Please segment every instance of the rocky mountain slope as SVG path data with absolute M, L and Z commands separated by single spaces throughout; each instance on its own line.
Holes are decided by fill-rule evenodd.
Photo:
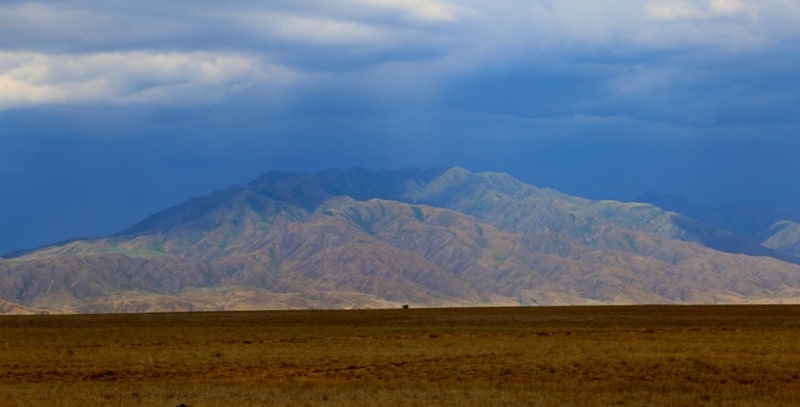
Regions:
M 506 174 L 476 173 L 456 167 L 448 170 L 330 171 L 314 174 L 267 173 L 250 183 L 191 200 L 148 217 L 122 233 L 107 238 L 69 242 L 0 261 L 0 312 L 131 312 L 244 309 L 390 307 L 406 304 L 425 306 L 688 303 L 800 302 L 800 267 L 777 257 L 754 252 L 749 247 L 717 251 L 713 239 L 724 239 L 732 233 L 647 204 L 588 200 L 521 183 Z
M 779 220 L 762 232 L 758 238 L 763 246 L 782 253 L 796 257 L 800 257 L 800 223 L 787 220 Z

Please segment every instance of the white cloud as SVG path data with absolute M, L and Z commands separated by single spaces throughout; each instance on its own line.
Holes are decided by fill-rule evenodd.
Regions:
M 373 0 L 261 2 L 245 0 L 227 3 L 178 0 L 167 3 L 144 0 L 53 2 L 32 0 L 0 6 L 0 56 L 1 106 L 94 101 L 114 103 L 154 100 L 195 100 L 201 96 L 210 97 L 262 82 L 275 86 L 297 80 L 299 71 L 314 72 L 315 84 L 338 83 L 346 76 L 378 93 L 417 93 L 465 74 L 499 71 L 520 64 L 548 65 L 578 70 L 596 58 L 617 59 L 615 63 L 647 66 L 646 58 L 658 58 L 664 51 L 698 55 L 736 53 L 765 49 L 776 43 L 789 44 L 800 35 L 800 8 L 794 0 L 512 0 L 501 2 L 485 0 Z M 674 58 L 669 77 L 662 72 L 621 70 L 631 76 L 617 88 L 621 93 L 634 94 L 678 79 L 691 61 Z M 265 61 L 280 61 L 280 66 Z
M 459 19 L 459 14 L 464 14 L 468 12 L 466 8 L 443 2 L 432 0 L 353 0 L 358 5 L 385 8 L 401 13 L 403 19 L 414 22 L 443 23 L 455 22 Z
M 690 1 L 668 1 L 666 2 L 652 3 L 645 5 L 645 9 L 649 18 L 657 20 L 677 20 L 693 18 L 702 18 L 705 13 L 697 8 Z
M 666 50 L 707 48 L 715 50 L 746 50 L 767 46 L 776 40 L 781 28 L 789 25 L 785 22 L 778 23 L 772 18 L 765 18 L 762 11 L 770 7 L 776 7 L 778 0 L 767 0 L 763 3 L 750 3 L 743 0 L 659 0 L 643 3 L 624 0 L 550 0 L 536 2 L 530 9 L 531 23 L 528 30 L 528 46 L 534 49 L 566 55 L 604 50 L 617 54 L 629 54 Z M 800 29 L 790 28 L 797 35 Z
M 25 52 L 0 52 L 0 109 L 43 104 L 100 103 L 157 103 L 189 100 L 194 101 L 215 98 L 255 83 L 269 83 L 275 86 L 283 86 L 298 80 L 298 75 L 283 67 L 262 63 L 257 58 L 241 55 L 215 54 L 202 52 L 184 53 L 156 53 L 138 51 L 134 52 L 99 53 L 81 55 L 59 54 L 55 55 Z
M 652 2 L 645 5 L 645 10 L 651 19 L 668 21 L 675 20 L 698 19 L 712 19 L 726 17 L 755 17 L 755 7 L 738 0 L 712 0 L 700 1 L 678 0 L 661 0 L 663 1 Z
M 385 32 L 379 28 L 361 22 L 339 20 L 331 18 L 268 12 L 261 13 L 236 13 L 232 15 L 234 21 L 243 22 L 252 31 L 260 33 L 266 37 L 315 46 L 336 46 L 380 44 L 388 39 Z
M 14 39 L 13 45 L 35 46 L 42 45 L 63 49 L 72 47 L 113 48 L 132 42 L 151 41 L 177 37 L 192 32 L 195 21 L 188 18 L 191 14 L 186 12 L 181 16 L 161 14 L 160 10 L 165 7 L 147 11 L 145 1 L 138 7 L 134 4 L 119 4 L 120 10 L 105 4 L 92 4 L 91 0 L 77 2 L 42 2 L 32 1 L 4 6 L 0 1 L 0 49 L 10 39 Z
M 87 15 L 78 11 L 58 8 L 53 6 L 30 2 L 11 6 L 0 7 L 0 18 L 5 24 L 19 26 L 23 24 L 35 29 L 51 28 L 61 26 L 67 22 L 76 20 Z
M 709 5 L 710 12 L 714 15 L 750 15 L 753 11 L 752 7 L 738 0 L 710 0 Z

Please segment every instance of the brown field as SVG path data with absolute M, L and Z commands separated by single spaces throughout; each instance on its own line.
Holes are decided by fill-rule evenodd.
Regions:
M 774 406 L 800 405 L 800 306 L 638 306 L 630 307 L 588 307 L 383 310 L 361 311 L 305 311 L 0 317 L 0 406 L 229 406 L 429 406 L 563 406 L 567 405 Z

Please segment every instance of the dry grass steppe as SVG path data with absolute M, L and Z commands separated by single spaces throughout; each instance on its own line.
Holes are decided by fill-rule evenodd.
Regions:
M 0 406 L 191 406 L 429 406 L 505 406 L 634 405 L 788 406 L 800 404 L 800 306 L 683 306 L 549 307 L 246 312 L 30 316 L 0 316 Z

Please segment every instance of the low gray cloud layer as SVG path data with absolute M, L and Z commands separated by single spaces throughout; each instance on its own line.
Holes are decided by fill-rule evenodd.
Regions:
M 534 71 L 572 76 L 595 83 L 597 94 L 568 101 L 585 113 L 619 116 L 627 114 L 626 106 L 646 103 L 660 119 L 678 120 L 653 105 L 684 102 L 681 92 L 696 97 L 701 89 L 712 94 L 700 99 L 697 114 L 674 112 L 691 123 L 712 120 L 724 109 L 742 110 L 735 99 L 756 96 L 769 105 L 789 102 L 778 89 L 747 89 L 743 81 L 762 80 L 761 75 L 790 75 L 797 62 L 783 60 L 793 52 L 799 29 L 800 8 L 789 1 L 704 0 L 686 1 L 567 0 L 494 2 L 483 1 L 445 2 L 441 1 L 351 0 L 336 3 L 317 1 L 284 2 L 120 1 L 4 2 L 0 9 L 0 97 L 0 108 L 62 104 L 195 103 L 199 100 L 216 101 L 254 86 L 294 97 L 310 88 L 343 84 L 383 98 L 436 98 L 436 90 L 463 76 L 480 76 L 506 70 Z M 790 78 L 776 78 L 773 87 L 796 86 Z M 765 61 L 761 66 L 746 66 L 754 59 Z

